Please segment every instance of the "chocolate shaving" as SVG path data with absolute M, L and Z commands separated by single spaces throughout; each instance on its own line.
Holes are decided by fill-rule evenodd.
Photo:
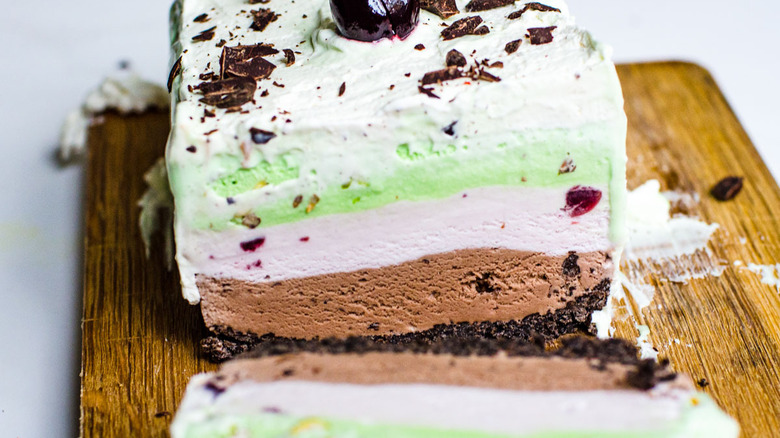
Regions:
M 277 136 L 275 133 L 256 128 L 252 127 L 250 130 L 250 134 L 253 142 L 257 144 L 265 144 Z
M 515 0 L 471 0 L 465 7 L 466 11 L 473 12 L 483 11 L 497 8 L 507 6 L 514 4 Z
M 435 14 L 444 19 L 448 18 L 459 13 L 455 0 L 420 0 L 420 7 L 430 12 Z
M 214 37 L 215 33 L 216 26 L 215 26 L 201 32 L 200 34 L 196 35 L 192 38 L 192 41 L 197 42 L 202 42 L 211 40 Z
M 464 55 L 458 51 L 453 49 L 447 53 L 446 58 L 445 65 L 448 67 L 456 66 L 459 67 L 464 67 L 467 65 L 467 61 Z
M 510 42 L 505 45 L 505 51 L 509 54 L 511 54 L 517 51 L 522 41 L 523 40 L 519 39 Z
M 530 43 L 534 45 L 539 45 L 551 43 L 553 40 L 553 36 L 552 34 L 553 30 L 557 28 L 556 26 L 549 26 L 551 27 L 533 28 L 528 29 L 529 34 L 526 36 L 530 39 Z
M 222 53 L 220 60 L 222 78 L 237 76 L 244 77 L 249 77 L 257 80 L 269 77 L 276 66 L 262 57 L 278 53 L 278 51 L 272 47 L 263 43 L 250 46 L 244 46 L 224 47 Z
M 256 31 L 264 31 L 270 23 L 276 21 L 279 15 L 269 9 L 261 8 L 255 11 L 250 11 L 253 17 L 253 22 L 249 29 Z
M 480 16 L 471 16 L 455 21 L 440 33 L 444 40 L 450 40 L 467 35 L 474 34 L 477 28 L 483 21 Z
M 736 197 L 743 187 L 743 178 L 741 177 L 729 176 L 718 182 L 710 191 L 711 195 L 716 199 L 720 201 L 728 201 Z
M 442 129 L 442 131 L 446 134 L 450 136 L 454 136 L 455 135 L 454 128 L 457 123 L 457 120 L 451 123 Z
M 444 69 L 429 72 L 425 73 L 421 81 L 422 86 L 437 83 L 439 83 L 464 77 L 463 71 L 456 66 L 452 66 Z
M 489 82 L 500 82 L 501 78 L 485 71 L 484 69 L 480 68 L 476 69 L 476 73 L 473 77 L 474 79 Z
M 218 108 L 227 109 L 237 108 L 246 103 L 252 100 L 255 91 L 257 86 L 254 79 L 245 77 L 235 77 L 211 82 L 203 82 L 196 88 L 203 93 L 204 97 L 200 99 L 200 102 L 210 105 L 214 105 Z
M 338 94 L 339 97 L 343 96 L 346 90 L 346 83 L 344 82 L 340 85 L 339 89 Z
M 167 82 L 167 89 L 169 93 L 172 91 L 173 81 L 174 83 L 175 78 L 181 71 L 182 59 L 181 55 L 173 65 L 171 70 Z
M 205 81 L 212 80 L 217 78 L 217 75 L 213 72 L 206 72 L 208 73 L 203 73 L 199 75 L 199 79 Z
M 207 12 L 197 16 L 193 21 L 199 23 L 207 22 L 209 19 Z
M 440 99 L 439 95 L 434 94 L 431 88 L 427 88 L 422 86 L 418 86 L 418 91 L 421 93 L 426 95 L 431 98 Z
M 292 66 L 295 62 L 295 56 L 294 52 L 290 49 L 283 49 L 283 52 L 285 56 L 285 63 L 287 67 Z
M 517 19 L 521 17 L 524 13 L 530 10 L 532 11 L 547 12 L 556 12 L 561 13 L 560 9 L 549 6 L 536 2 L 528 3 L 520 10 L 513 12 L 506 17 L 509 19 Z
M 249 4 L 253 5 L 256 4 L 266 4 L 270 2 L 270 0 L 249 0 Z

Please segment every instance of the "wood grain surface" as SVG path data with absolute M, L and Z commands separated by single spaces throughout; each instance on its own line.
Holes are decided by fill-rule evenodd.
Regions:
M 635 321 L 626 314 L 632 307 L 638 321 L 650 327 L 650 337 L 662 357 L 670 358 L 673 368 L 710 383 L 704 388 L 741 424 L 744 436 L 773 436 L 780 430 L 780 292 L 734 261 L 767 265 L 780 263 L 780 191 L 708 72 L 697 66 L 683 63 L 655 63 L 619 66 L 629 120 L 629 188 L 634 188 L 649 179 L 659 179 L 664 190 L 680 190 L 698 194 L 701 200 L 687 212 L 721 225 L 711 241 L 711 254 L 699 254 L 700 262 L 716 268 L 723 273 L 679 284 L 666 279 L 651 265 L 636 268 L 657 290 L 652 304 L 641 311 L 624 302 L 617 323 L 617 335 L 636 340 Z M 147 261 L 138 227 L 138 201 L 146 187 L 141 176 L 163 153 L 169 127 L 167 112 L 132 116 L 105 115 L 105 121 L 90 130 L 87 175 L 81 410 L 82 436 L 164 436 L 190 376 L 216 367 L 198 358 L 197 343 L 204 331 L 198 308 L 190 306 L 180 296 L 177 274 L 165 271 L 162 251 L 155 251 Z M 711 186 L 727 175 L 745 176 L 745 188 L 734 200 L 720 203 L 707 194 Z

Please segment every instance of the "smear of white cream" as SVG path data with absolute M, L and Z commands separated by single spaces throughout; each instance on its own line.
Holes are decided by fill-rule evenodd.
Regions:
M 77 108 L 71 111 L 67 116 L 61 130 L 58 157 L 61 163 L 69 163 L 81 157 L 85 153 L 89 126 L 96 120 L 96 116 L 109 110 L 114 110 L 122 114 L 140 113 L 153 108 L 165 109 L 170 105 L 168 92 L 163 86 L 147 81 L 130 71 L 122 71 L 115 76 L 106 78 L 99 86 L 87 95 L 84 102 Z
M 157 162 L 145 173 L 144 178 L 147 184 L 147 189 L 138 204 L 141 208 L 139 224 L 143 241 L 145 245 L 147 258 L 151 255 L 151 237 L 158 231 L 164 232 L 166 266 L 169 271 L 173 268 L 174 257 L 173 216 L 173 198 L 169 186 L 165 158 L 159 158 Z

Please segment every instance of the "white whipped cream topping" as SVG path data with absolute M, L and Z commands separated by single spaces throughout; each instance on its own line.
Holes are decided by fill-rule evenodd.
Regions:
M 398 385 L 363 385 L 298 381 L 261 383 L 246 380 L 233 385 L 218 396 L 203 386 L 210 376 L 202 374 L 193 377 L 172 425 L 172 436 L 179 438 L 190 423 L 196 423 L 233 415 L 259 414 L 266 408 L 275 408 L 286 414 L 304 417 L 318 417 L 356 420 L 361 422 L 425 426 L 448 430 L 463 430 L 516 435 L 547 431 L 594 432 L 676 431 L 684 436 L 737 437 L 738 428 L 735 422 L 720 412 L 711 400 L 694 392 L 661 384 L 649 391 L 616 390 L 612 391 L 514 391 L 469 387 L 418 384 Z M 691 409 L 697 409 L 698 418 L 684 417 Z
M 118 75 L 106 78 L 97 88 L 89 92 L 81 106 L 71 111 L 66 118 L 60 134 L 60 147 L 58 153 L 59 159 L 63 162 L 69 162 L 81 156 L 85 152 L 87 141 L 87 133 L 90 125 L 96 116 L 108 110 L 115 110 L 122 114 L 140 113 L 152 108 L 168 108 L 170 104 L 170 98 L 166 89 L 158 84 L 144 80 L 136 74 L 131 72 L 122 72 Z
M 381 208 L 350 214 L 329 215 L 304 221 L 251 230 L 236 227 L 219 233 L 195 230 L 188 235 L 189 255 L 188 260 L 197 265 L 200 273 L 219 278 L 232 278 L 260 283 L 394 265 L 429 255 L 474 248 L 500 248 L 560 255 L 573 251 L 584 252 L 609 250 L 609 202 L 606 195 L 592 212 L 573 218 L 563 210 L 567 189 L 506 187 L 488 187 L 469 190 L 447 199 L 424 202 L 397 202 Z M 251 252 L 243 251 L 240 243 L 264 237 L 263 245 Z M 199 295 L 187 294 L 186 298 L 195 304 L 199 299 Z

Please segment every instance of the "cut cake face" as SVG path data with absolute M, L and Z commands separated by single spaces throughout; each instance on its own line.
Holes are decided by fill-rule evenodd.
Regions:
M 560 349 L 551 352 L 534 345 L 486 341 L 476 348 L 474 343 L 449 342 L 436 346 L 377 344 L 362 340 L 297 343 L 285 342 L 264 344 L 261 349 L 226 364 L 218 373 L 194 376 L 172 425 L 172 437 L 225 436 L 268 437 L 273 436 L 350 437 L 530 437 L 563 436 L 594 437 L 660 437 L 681 436 L 737 437 L 739 427 L 704 394 L 693 391 L 690 381 L 649 360 L 637 360 L 635 347 L 621 340 L 600 341 L 577 338 L 564 340 Z
M 482 10 L 457 0 L 458 13 L 445 18 L 423 9 L 418 27 L 408 36 L 368 43 L 345 38 L 337 32 L 326 0 L 250 4 L 243 0 L 179 0 L 172 9 L 174 54 L 172 128 L 166 158 L 175 207 L 177 257 L 185 299 L 201 305 L 206 326 L 218 333 L 297 338 L 391 335 L 430 330 L 439 324 L 525 322 L 527 317 L 578 320 L 566 330 L 588 328 L 588 315 L 603 306 L 624 236 L 626 123 L 620 86 L 609 51 L 576 26 L 563 1 L 549 1 L 544 5 L 522 2 Z

